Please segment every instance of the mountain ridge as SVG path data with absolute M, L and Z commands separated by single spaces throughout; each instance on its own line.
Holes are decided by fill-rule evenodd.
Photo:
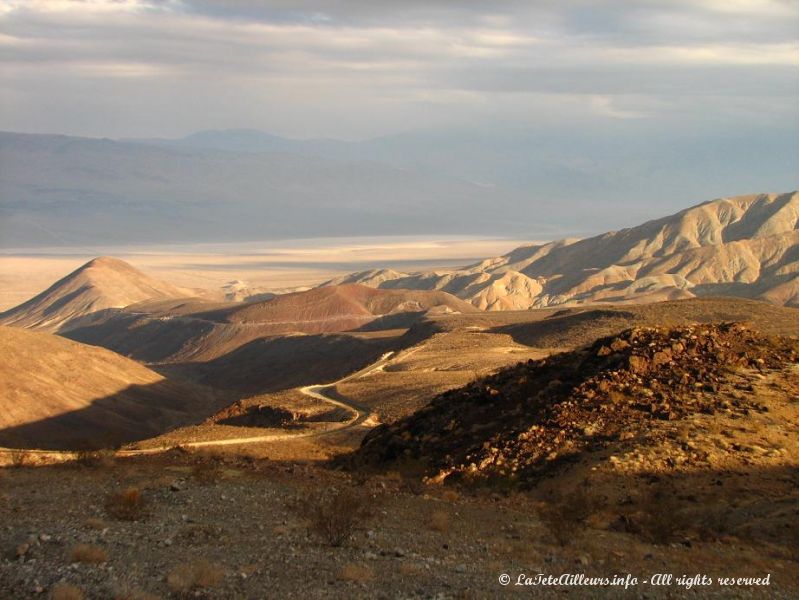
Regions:
M 519 247 L 502 256 L 491 258 L 444 273 L 402 273 L 390 270 L 366 271 L 337 278 L 323 284 L 360 283 L 382 288 L 441 289 L 486 310 L 527 309 L 574 303 L 609 302 L 674 299 L 719 293 L 760 298 L 791 306 L 797 305 L 799 291 L 799 191 L 780 194 L 760 194 L 716 199 L 640 225 L 579 240 L 568 239 Z

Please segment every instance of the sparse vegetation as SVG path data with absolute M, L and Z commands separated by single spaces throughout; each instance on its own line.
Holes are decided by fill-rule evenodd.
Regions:
M 109 526 L 105 521 L 99 518 L 94 517 L 90 517 L 85 519 L 83 523 L 86 527 L 90 529 L 101 530 L 105 529 Z
M 85 596 L 80 587 L 67 583 L 59 583 L 54 585 L 50 593 L 50 600 L 84 600 Z
M 114 465 L 116 458 L 116 454 L 114 450 L 110 449 L 97 449 L 93 450 L 79 450 L 76 454 L 75 462 L 82 466 L 97 468 L 108 468 Z
M 449 532 L 450 526 L 450 518 L 449 514 L 441 510 L 436 510 L 431 513 L 429 521 L 429 526 L 431 530 L 443 533 Z
M 375 575 L 373 569 L 367 565 L 364 565 L 352 563 L 347 563 L 342 568 L 339 574 L 339 580 L 357 583 L 366 583 L 373 580 Z
M 192 477 L 199 483 L 206 485 L 210 485 L 215 483 L 221 479 L 222 475 L 222 469 L 216 463 L 209 460 L 202 459 L 196 463 L 192 469 Z
M 126 586 L 116 592 L 114 596 L 114 600 L 159 600 L 159 597 L 148 592 Z
M 225 575 L 225 569 L 220 565 L 204 559 L 199 559 L 192 562 L 179 565 L 169 572 L 166 578 L 167 586 L 171 592 L 181 597 L 187 596 L 196 591 L 215 587 L 221 582 Z
M 107 499 L 105 506 L 107 513 L 114 518 L 127 521 L 135 521 L 143 518 L 145 503 L 144 498 L 140 489 L 135 487 L 130 487 L 120 492 L 112 493 Z
M 642 504 L 643 511 L 639 522 L 640 534 L 643 538 L 655 544 L 664 545 L 677 541 L 680 533 L 696 527 L 695 518 L 686 510 L 685 503 L 679 499 L 676 488 L 668 483 L 658 483 L 650 492 Z
M 350 488 L 319 492 L 297 502 L 294 508 L 308 522 L 310 530 L 319 536 L 332 546 L 336 547 L 342 545 L 350 539 L 359 522 L 371 516 L 373 499 L 364 493 Z
M 21 468 L 28 465 L 31 461 L 31 454 L 28 450 L 24 449 L 11 449 L 9 451 L 11 466 L 15 468 Z
M 580 537 L 584 532 L 586 519 L 598 509 L 598 500 L 587 492 L 586 486 L 579 486 L 572 493 L 555 495 L 544 505 L 538 511 L 539 517 L 550 535 L 560 546 L 565 547 Z
M 97 545 L 81 543 L 74 546 L 70 552 L 70 561 L 74 563 L 95 564 L 102 564 L 108 560 L 108 555 L 105 549 Z

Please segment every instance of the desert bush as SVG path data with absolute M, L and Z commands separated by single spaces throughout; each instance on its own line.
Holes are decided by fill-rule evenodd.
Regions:
M 345 489 L 320 492 L 297 501 L 293 507 L 301 516 L 308 521 L 310 530 L 323 538 L 326 542 L 335 547 L 340 546 L 350 539 L 360 521 L 369 518 L 372 514 L 372 498 L 363 493 L 353 489 Z
M 80 588 L 74 585 L 66 583 L 58 583 L 51 588 L 50 597 L 51 600 L 84 600 L 84 593 Z
M 674 487 L 668 484 L 660 483 L 654 487 L 642 503 L 642 514 L 638 522 L 641 537 L 652 543 L 663 545 L 678 541 L 680 532 L 696 527 L 695 518 L 685 509 L 685 503 L 681 502 Z
M 181 596 L 186 596 L 200 590 L 215 587 L 221 582 L 225 574 L 224 568 L 220 565 L 212 563 L 205 559 L 200 559 L 192 562 L 179 565 L 169 572 L 166 579 L 167 585 L 171 592 Z
M 102 530 L 107 528 L 108 524 L 103 520 L 99 518 L 93 517 L 88 517 L 83 521 L 83 525 L 89 529 Z
M 113 595 L 114 600 L 159 600 L 159 597 L 148 592 L 127 586 L 125 586 L 115 592 L 114 597 Z
M 11 466 L 15 468 L 21 468 L 30 464 L 32 456 L 29 450 L 23 449 L 11 449 L 9 452 L 10 456 Z
M 113 517 L 120 520 L 132 521 L 139 520 L 144 514 L 144 508 L 145 504 L 143 496 L 140 489 L 135 487 L 130 487 L 120 492 L 116 492 L 109 495 L 106 501 L 105 507 L 108 514 Z
M 212 461 L 202 460 L 192 467 L 192 477 L 198 482 L 205 485 L 209 485 L 217 482 L 222 476 L 222 469 Z
M 450 518 L 448 513 L 440 510 L 436 510 L 431 513 L 428 524 L 430 529 L 442 533 L 446 533 L 450 528 Z
M 373 569 L 367 565 L 361 565 L 353 563 L 347 563 L 342 568 L 339 574 L 339 580 L 357 583 L 366 583 L 372 581 L 375 575 Z
M 74 563 L 99 564 L 106 562 L 108 560 L 108 556 L 106 550 L 99 546 L 90 544 L 81 543 L 74 546 L 70 552 L 70 561 Z
M 579 486 L 572 493 L 556 495 L 538 511 L 538 515 L 551 537 L 561 546 L 566 546 L 571 542 L 579 538 L 584 531 L 585 526 L 584 521 L 597 510 L 599 504 L 597 499 L 588 493 L 585 486 Z
M 441 497 L 444 501 L 451 503 L 457 502 L 460 498 L 460 494 L 456 490 L 452 489 L 447 489 L 442 492 Z
M 75 461 L 78 465 L 95 468 L 107 468 L 114 465 L 116 458 L 116 452 L 111 449 L 101 449 L 91 450 L 85 449 L 77 451 Z
M 717 541 L 723 536 L 729 533 L 732 529 L 730 518 L 731 514 L 729 505 L 717 505 L 715 506 L 708 506 L 703 509 L 698 517 L 698 527 L 701 538 L 705 541 Z

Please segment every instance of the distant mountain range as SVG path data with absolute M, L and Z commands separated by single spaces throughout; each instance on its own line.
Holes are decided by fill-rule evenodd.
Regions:
M 543 131 L 458 134 L 419 132 L 355 142 L 332 140 L 292 140 L 252 130 L 202 131 L 180 139 L 115 140 L 0 132 L 0 247 L 81 246 L 397 234 L 431 235 L 460 234 L 551 239 L 628 226 L 714 194 L 794 187 L 799 144 L 789 136 L 762 141 L 754 131 L 711 143 L 632 135 L 622 130 L 592 132 L 575 129 L 568 138 Z
M 777 304 L 799 307 L 799 192 L 783 194 L 764 194 L 714 200 L 639 226 L 580 240 L 564 240 L 518 248 L 505 255 L 462 268 L 440 273 L 402 273 L 388 269 L 366 271 L 335 279 L 327 284 L 358 283 L 384 289 L 400 288 L 446 291 L 485 310 L 502 310 L 536 308 L 572 303 L 622 302 L 643 302 L 705 296 L 726 295 L 765 299 Z

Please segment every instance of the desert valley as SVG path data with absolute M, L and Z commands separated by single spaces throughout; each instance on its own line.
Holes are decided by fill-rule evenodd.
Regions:
M 0 600 L 492 600 L 496 598 L 792 600 L 799 598 L 799 8 L 797 0 L 504 0 L 0 0 Z
M 799 457 L 799 192 L 717 199 L 632 228 L 586 238 L 529 245 L 464 266 L 408 273 L 386 268 L 361 271 L 286 291 L 182 288 L 113 257 L 96 257 L 21 304 L 0 314 L 0 412 L 2 547 L 0 594 L 11 598 L 308 597 L 488 597 L 531 591 L 514 583 L 520 574 L 578 573 L 601 578 L 613 574 L 638 578 L 628 590 L 610 584 L 572 588 L 569 597 L 662 597 L 701 592 L 703 597 L 793 597 L 799 590 L 797 466 Z M 767 588 L 751 582 L 689 589 L 642 582 L 659 572 L 771 579 Z M 514 585 L 501 585 L 504 574 L 512 574 Z M 562 588 L 538 590 L 560 597 Z

